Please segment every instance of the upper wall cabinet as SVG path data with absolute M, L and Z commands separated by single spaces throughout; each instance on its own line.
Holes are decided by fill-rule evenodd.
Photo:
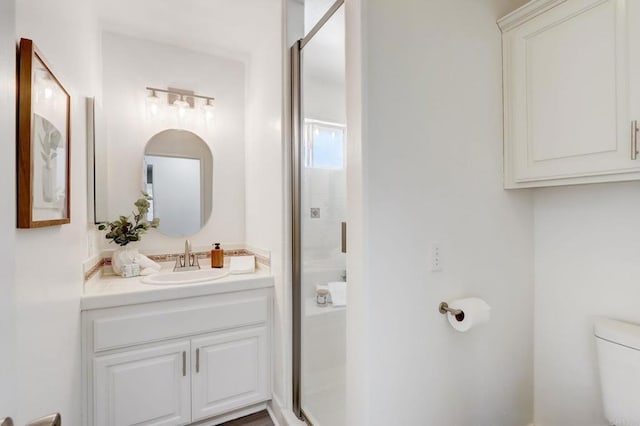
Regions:
M 503 34 L 504 121 L 505 127 L 504 162 L 505 188 L 550 186 L 640 179 L 640 158 L 638 154 L 636 120 L 640 120 L 640 13 L 640 2 L 620 0 L 535 0 L 498 21 Z

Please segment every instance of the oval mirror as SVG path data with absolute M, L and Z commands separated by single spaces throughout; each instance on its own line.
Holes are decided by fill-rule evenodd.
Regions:
M 143 190 L 153 197 L 147 219 L 160 218 L 158 230 L 167 236 L 182 237 L 195 234 L 204 226 L 210 217 L 212 208 L 213 159 L 212 154 L 206 142 L 198 136 L 190 131 L 171 129 L 155 134 L 146 144 L 143 165 Z

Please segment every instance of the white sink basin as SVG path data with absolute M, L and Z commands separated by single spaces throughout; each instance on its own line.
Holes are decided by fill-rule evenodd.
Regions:
M 180 272 L 168 272 L 156 274 L 144 277 L 141 281 L 142 283 L 154 285 L 168 285 L 187 284 L 200 283 L 217 280 L 228 275 L 229 271 L 226 269 L 208 269 Z

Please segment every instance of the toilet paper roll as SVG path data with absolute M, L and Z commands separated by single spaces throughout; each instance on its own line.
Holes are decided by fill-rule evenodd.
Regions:
M 449 322 L 454 329 L 460 332 L 466 332 L 475 326 L 489 321 L 491 309 L 489 305 L 483 300 L 479 298 L 465 298 L 451 301 L 448 305 L 452 309 L 461 310 L 463 313 L 457 316 L 447 313 L 447 315 Z

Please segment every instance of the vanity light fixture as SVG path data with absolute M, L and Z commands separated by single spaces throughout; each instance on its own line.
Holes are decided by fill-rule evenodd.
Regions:
M 207 121 L 213 119 L 213 105 L 214 97 L 206 96 L 196 94 L 191 91 L 170 88 L 164 89 L 149 87 L 145 88 L 151 93 L 147 98 L 147 104 L 150 114 L 156 116 L 163 102 L 157 93 L 162 93 L 166 94 L 166 104 L 176 107 L 179 120 L 183 120 L 186 116 L 189 109 L 195 109 L 198 103 L 202 105 L 201 109 Z

